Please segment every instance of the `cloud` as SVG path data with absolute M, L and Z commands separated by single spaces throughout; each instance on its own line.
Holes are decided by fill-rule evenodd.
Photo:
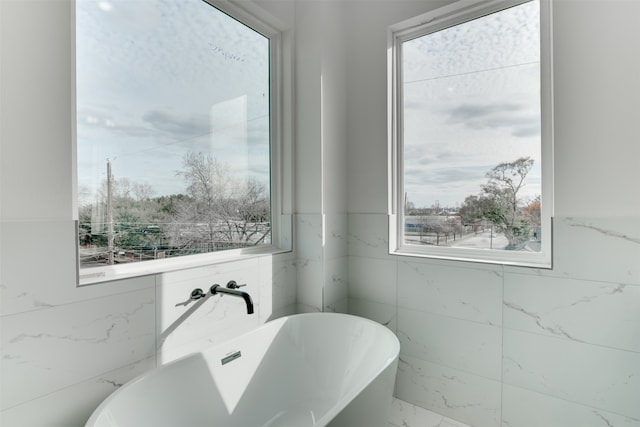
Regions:
M 122 134 L 133 137 L 158 137 L 159 135 L 157 130 L 147 128 L 143 126 L 128 123 L 124 123 L 112 114 L 102 111 L 98 108 L 86 108 L 78 112 L 77 124 L 81 133 L 85 130 L 94 129 L 106 131 L 111 134 L 115 133 Z
M 199 115 L 181 115 L 166 111 L 156 110 L 152 110 L 147 112 L 142 116 L 142 120 L 150 125 L 155 129 L 169 134 L 177 138 L 181 138 L 206 134 L 210 132 L 210 126 L 209 117 L 203 114 Z
M 495 103 L 477 104 L 466 103 L 453 108 L 448 113 L 448 122 L 454 124 L 463 124 L 468 127 L 476 130 L 505 128 L 510 129 L 512 135 L 516 137 L 532 137 L 540 134 L 540 120 L 539 115 L 534 112 L 529 108 L 521 104 L 511 103 Z
M 536 62 L 539 55 L 539 29 L 537 23 L 540 19 L 537 2 L 530 2 L 438 31 L 408 41 L 403 44 L 403 71 L 406 82 L 448 78 L 452 76 Z
M 489 170 L 494 166 L 481 166 L 469 168 L 423 168 L 414 166 L 405 168 L 405 182 L 419 184 L 440 184 L 445 183 L 466 182 L 470 181 L 477 182 L 484 179 L 485 172 Z

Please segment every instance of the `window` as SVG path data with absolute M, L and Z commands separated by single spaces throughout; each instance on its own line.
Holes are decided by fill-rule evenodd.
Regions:
M 212 253 L 224 251 L 226 255 L 256 252 L 279 245 L 281 213 L 278 153 L 281 136 L 277 118 L 281 107 L 279 96 L 279 33 L 246 11 L 226 2 L 224 11 L 203 0 L 161 0 L 139 1 L 115 0 L 76 0 L 76 136 L 79 276 L 81 283 L 164 270 L 190 262 L 212 262 Z
M 473 1 L 456 3 L 393 27 L 390 33 L 390 167 L 391 253 L 528 266 L 551 267 L 552 160 L 550 44 L 549 37 L 550 6 L 548 0 L 516 1 Z

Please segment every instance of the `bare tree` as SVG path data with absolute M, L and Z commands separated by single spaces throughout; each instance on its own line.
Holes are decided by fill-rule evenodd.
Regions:
M 176 173 L 185 180 L 187 197 L 181 200 L 175 208 L 171 234 L 173 244 L 194 252 L 211 251 L 234 246 L 243 247 L 262 243 L 270 234 L 269 209 L 269 201 L 265 186 L 253 179 L 245 181 L 234 179 L 228 165 L 220 163 L 210 154 L 188 152 L 183 159 L 183 169 Z

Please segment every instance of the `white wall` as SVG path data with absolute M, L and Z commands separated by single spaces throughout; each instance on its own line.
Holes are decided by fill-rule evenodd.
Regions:
M 386 26 L 433 7 L 433 2 L 350 2 L 348 20 L 358 24 L 350 26 L 348 41 L 348 221 L 349 311 L 380 321 L 398 333 L 402 345 L 396 392 L 399 398 L 477 427 L 490 426 L 640 426 L 640 195 L 638 175 L 640 160 L 637 120 L 637 95 L 640 91 L 640 56 L 636 55 L 640 28 L 632 23 L 640 13 L 640 1 L 578 1 L 556 0 L 554 8 L 555 174 L 554 270 L 541 270 L 388 256 L 386 166 Z
M 258 326 L 269 319 L 294 312 L 296 305 L 296 268 L 293 254 L 258 258 L 92 286 L 76 287 L 75 230 L 72 197 L 72 78 L 71 1 L 21 1 L 3 0 L 0 4 L 1 103 L 0 122 L 0 210 L 1 370 L 0 425 L 9 427 L 54 426 L 81 426 L 100 402 L 124 382 L 153 367 Z M 181 305 L 196 286 L 207 290 L 214 282 L 223 284 L 232 279 L 247 284 L 247 291 L 253 296 L 256 314 L 248 316 L 243 300 L 215 296 L 196 304 Z M 282 15 L 282 21 L 291 23 L 293 9 L 290 3 L 271 2 L 266 5 Z

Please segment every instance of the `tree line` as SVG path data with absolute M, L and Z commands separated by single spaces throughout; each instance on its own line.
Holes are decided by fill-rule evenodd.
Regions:
M 228 165 L 217 160 L 214 156 L 201 153 L 187 152 L 182 159 L 182 168 L 175 174 L 185 182 L 185 191 L 179 194 L 155 196 L 150 185 L 132 182 L 126 178 L 112 180 L 109 196 L 107 182 L 103 183 L 94 201 L 79 207 L 79 245 L 81 249 L 81 262 L 86 265 L 106 263 L 108 243 L 107 209 L 111 208 L 113 248 L 121 257 L 115 257 L 116 262 L 135 261 L 216 251 L 233 248 L 247 247 L 270 242 L 271 227 L 269 194 L 265 185 L 252 178 L 242 180 L 233 176 Z
M 497 232 L 501 233 L 508 239 L 508 246 L 504 249 L 516 249 L 524 242 L 532 238 L 537 239 L 541 224 L 541 204 L 539 195 L 532 200 L 523 200 L 518 196 L 525 184 L 525 180 L 534 165 L 534 160 L 529 157 L 521 157 L 514 161 L 500 163 L 485 174 L 488 181 L 481 186 L 481 191 L 477 194 L 467 196 L 455 215 L 460 218 L 460 222 L 443 222 L 442 226 L 477 228 L 488 222 L 494 226 Z M 409 207 L 406 211 L 408 215 L 419 214 L 419 209 Z

